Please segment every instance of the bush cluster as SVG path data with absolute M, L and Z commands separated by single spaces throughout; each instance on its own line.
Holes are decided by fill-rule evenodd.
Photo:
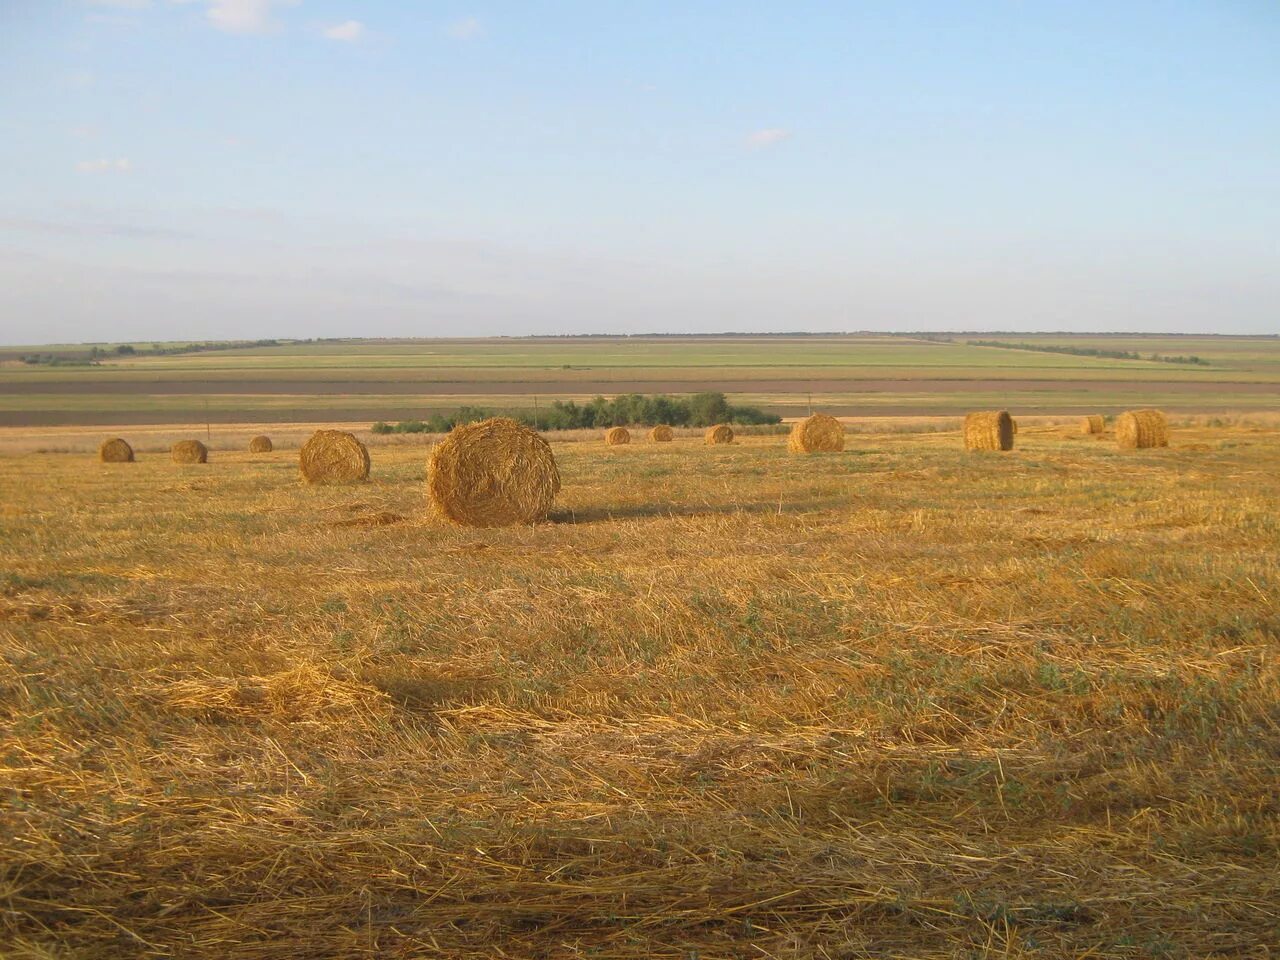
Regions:
M 705 427 L 720 423 L 751 424 L 778 424 L 782 417 L 755 408 L 730 404 L 722 392 L 706 392 L 684 397 L 657 395 L 624 394 L 611 399 L 597 397 L 588 403 L 580 404 L 574 401 L 553 401 L 547 408 L 493 411 L 464 405 L 452 414 L 434 414 L 424 420 L 412 419 L 393 425 L 380 421 L 372 426 L 373 433 L 444 433 L 459 425 L 499 415 L 509 416 L 527 425 L 545 430 L 596 428 L 666 424 L 677 427 Z

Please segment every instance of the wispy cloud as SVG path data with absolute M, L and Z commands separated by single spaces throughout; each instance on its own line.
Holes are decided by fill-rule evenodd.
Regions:
M 273 32 L 281 25 L 272 12 L 284 7 L 299 5 L 303 0 L 168 0 L 168 5 L 204 5 L 206 21 L 218 30 L 235 34 L 259 34 Z M 88 6 L 123 11 L 138 11 L 156 6 L 159 0 L 83 0 Z M 90 21 L 131 25 L 136 22 L 131 18 L 106 14 L 90 15 Z M 357 36 L 334 36 L 334 39 L 355 40 L 364 27 L 356 21 L 349 21 L 331 29 L 343 31 L 354 30 Z
M 302 0 L 209 0 L 206 18 L 216 28 L 225 32 L 239 34 L 258 34 L 270 32 L 277 27 L 278 23 L 273 16 L 273 8 L 288 6 L 296 6 Z
M 127 158 L 100 158 L 89 160 L 83 160 L 76 163 L 75 167 L 78 172 L 90 174 L 103 173 L 128 173 L 132 168 L 132 162 Z
M 459 39 L 469 39 L 480 36 L 483 32 L 483 25 L 476 17 L 468 17 L 452 22 L 448 28 L 448 33 L 453 37 Z
M 325 28 L 321 31 L 325 37 L 337 41 L 352 42 L 360 40 L 365 35 L 365 27 L 362 22 L 355 20 L 348 20 L 344 22 Z
M 791 131 L 781 128 L 764 128 L 751 132 L 746 139 L 747 145 L 754 149 L 760 149 L 770 147 L 789 139 L 792 135 Z

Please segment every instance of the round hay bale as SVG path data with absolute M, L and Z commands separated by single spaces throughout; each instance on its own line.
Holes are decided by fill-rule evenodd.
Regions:
M 428 461 L 427 493 L 435 512 L 454 523 L 478 527 L 495 527 L 534 522 L 545 519 L 560 488 L 560 477 L 551 447 L 538 433 L 510 418 L 498 417 L 457 427 L 433 449 Z
M 306 482 L 313 484 L 340 484 L 360 482 L 368 479 L 370 468 L 370 459 L 366 446 L 349 432 L 334 430 L 318 430 L 301 447 L 299 457 L 301 475 Z
M 624 427 L 616 426 L 607 430 L 604 435 L 605 443 L 610 446 L 617 445 L 624 445 L 630 443 L 630 432 Z
M 271 439 L 264 435 L 259 435 L 252 438 L 249 444 L 249 452 L 254 453 L 265 453 L 272 452 L 273 446 Z
M 988 411 L 967 413 L 964 423 L 963 435 L 966 450 L 989 450 L 1007 451 L 1013 449 L 1015 428 L 1011 417 L 1007 411 Z
M 1142 409 L 1123 413 L 1116 419 L 1115 431 L 1118 447 L 1122 449 L 1134 449 L 1167 447 L 1169 439 L 1167 419 L 1162 412 L 1154 409 Z
M 705 434 L 705 442 L 707 445 L 728 444 L 734 442 L 734 433 L 731 427 L 726 424 L 718 424 L 708 429 Z
M 1104 431 L 1105 423 L 1103 415 L 1087 415 L 1080 420 L 1080 433 L 1088 435 L 1099 434 Z
M 1018 423 L 1016 419 L 1011 417 L 1012 430 L 1015 437 L 1019 433 Z
M 665 425 L 656 425 L 647 432 L 648 439 L 652 442 L 671 442 L 674 438 L 674 432 L 671 426 Z
M 836 452 L 844 450 L 845 436 L 844 426 L 836 418 L 818 412 L 796 422 L 791 429 L 788 439 L 788 450 L 793 453 L 826 452 Z
M 171 455 L 173 462 L 185 464 L 206 463 L 208 456 L 207 446 L 200 441 L 192 439 L 178 441 L 171 446 Z
M 121 438 L 111 438 L 102 442 L 98 450 L 99 460 L 105 463 L 134 462 L 135 458 L 134 451 L 128 442 Z

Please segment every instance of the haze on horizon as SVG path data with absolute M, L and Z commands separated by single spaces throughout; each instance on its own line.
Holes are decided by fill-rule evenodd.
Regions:
M 1041 330 L 1277 333 L 1280 314 L 1280 5 L 1260 0 L 1196 4 L 1017 2 L 864 4 L 708 2 L 662 10 L 571 0 L 541 6 L 504 0 L 455 4 L 354 0 L 0 0 L 0 344 L 178 339 L 815 330 Z

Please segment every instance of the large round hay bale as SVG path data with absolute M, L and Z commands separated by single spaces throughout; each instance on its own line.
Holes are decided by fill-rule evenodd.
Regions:
M 272 452 L 273 446 L 271 439 L 264 435 L 259 435 L 252 438 L 249 444 L 249 451 L 252 453 L 265 453 Z
M 631 439 L 629 431 L 624 427 L 616 426 L 607 430 L 604 435 L 605 443 L 610 446 L 629 444 Z
M 447 519 L 466 526 L 494 527 L 533 522 L 545 519 L 560 488 L 560 478 L 551 447 L 538 433 L 512 419 L 500 417 L 460 426 L 434 447 L 428 460 L 427 493 L 434 510 Z
M 1133 449 L 1167 447 L 1169 438 L 1167 420 L 1163 412 L 1153 409 L 1142 409 L 1123 413 L 1116 419 L 1115 431 L 1118 447 L 1124 449 Z
M 206 463 L 208 456 L 207 446 L 199 440 L 190 439 L 176 442 L 171 446 L 171 455 L 173 462 L 186 464 L 201 463 Z
M 726 424 L 719 424 L 707 429 L 705 436 L 705 443 L 709 445 L 724 444 L 729 444 L 733 442 L 734 438 L 734 433 L 731 427 Z
M 104 463 L 133 462 L 135 458 L 134 451 L 128 442 L 121 438 L 111 438 L 102 442 L 98 450 L 99 460 Z
M 668 425 L 656 425 L 649 430 L 647 435 L 650 442 L 671 442 L 674 438 L 674 430 Z
M 1103 415 L 1087 415 L 1080 420 L 1080 433 L 1088 435 L 1099 434 L 1104 431 L 1105 423 Z
M 818 412 L 800 420 L 792 426 L 788 439 L 788 451 L 795 453 L 824 452 L 835 452 L 844 450 L 845 436 L 844 426 L 836 418 Z
M 963 433 L 966 450 L 992 450 L 1007 451 L 1012 449 L 1014 444 L 1014 427 L 1012 418 L 1007 411 L 970 412 L 965 418 Z
M 340 484 L 360 482 L 368 479 L 370 468 L 370 459 L 366 446 L 349 432 L 334 430 L 317 430 L 301 447 L 299 457 L 301 475 L 306 482 L 313 484 Z

